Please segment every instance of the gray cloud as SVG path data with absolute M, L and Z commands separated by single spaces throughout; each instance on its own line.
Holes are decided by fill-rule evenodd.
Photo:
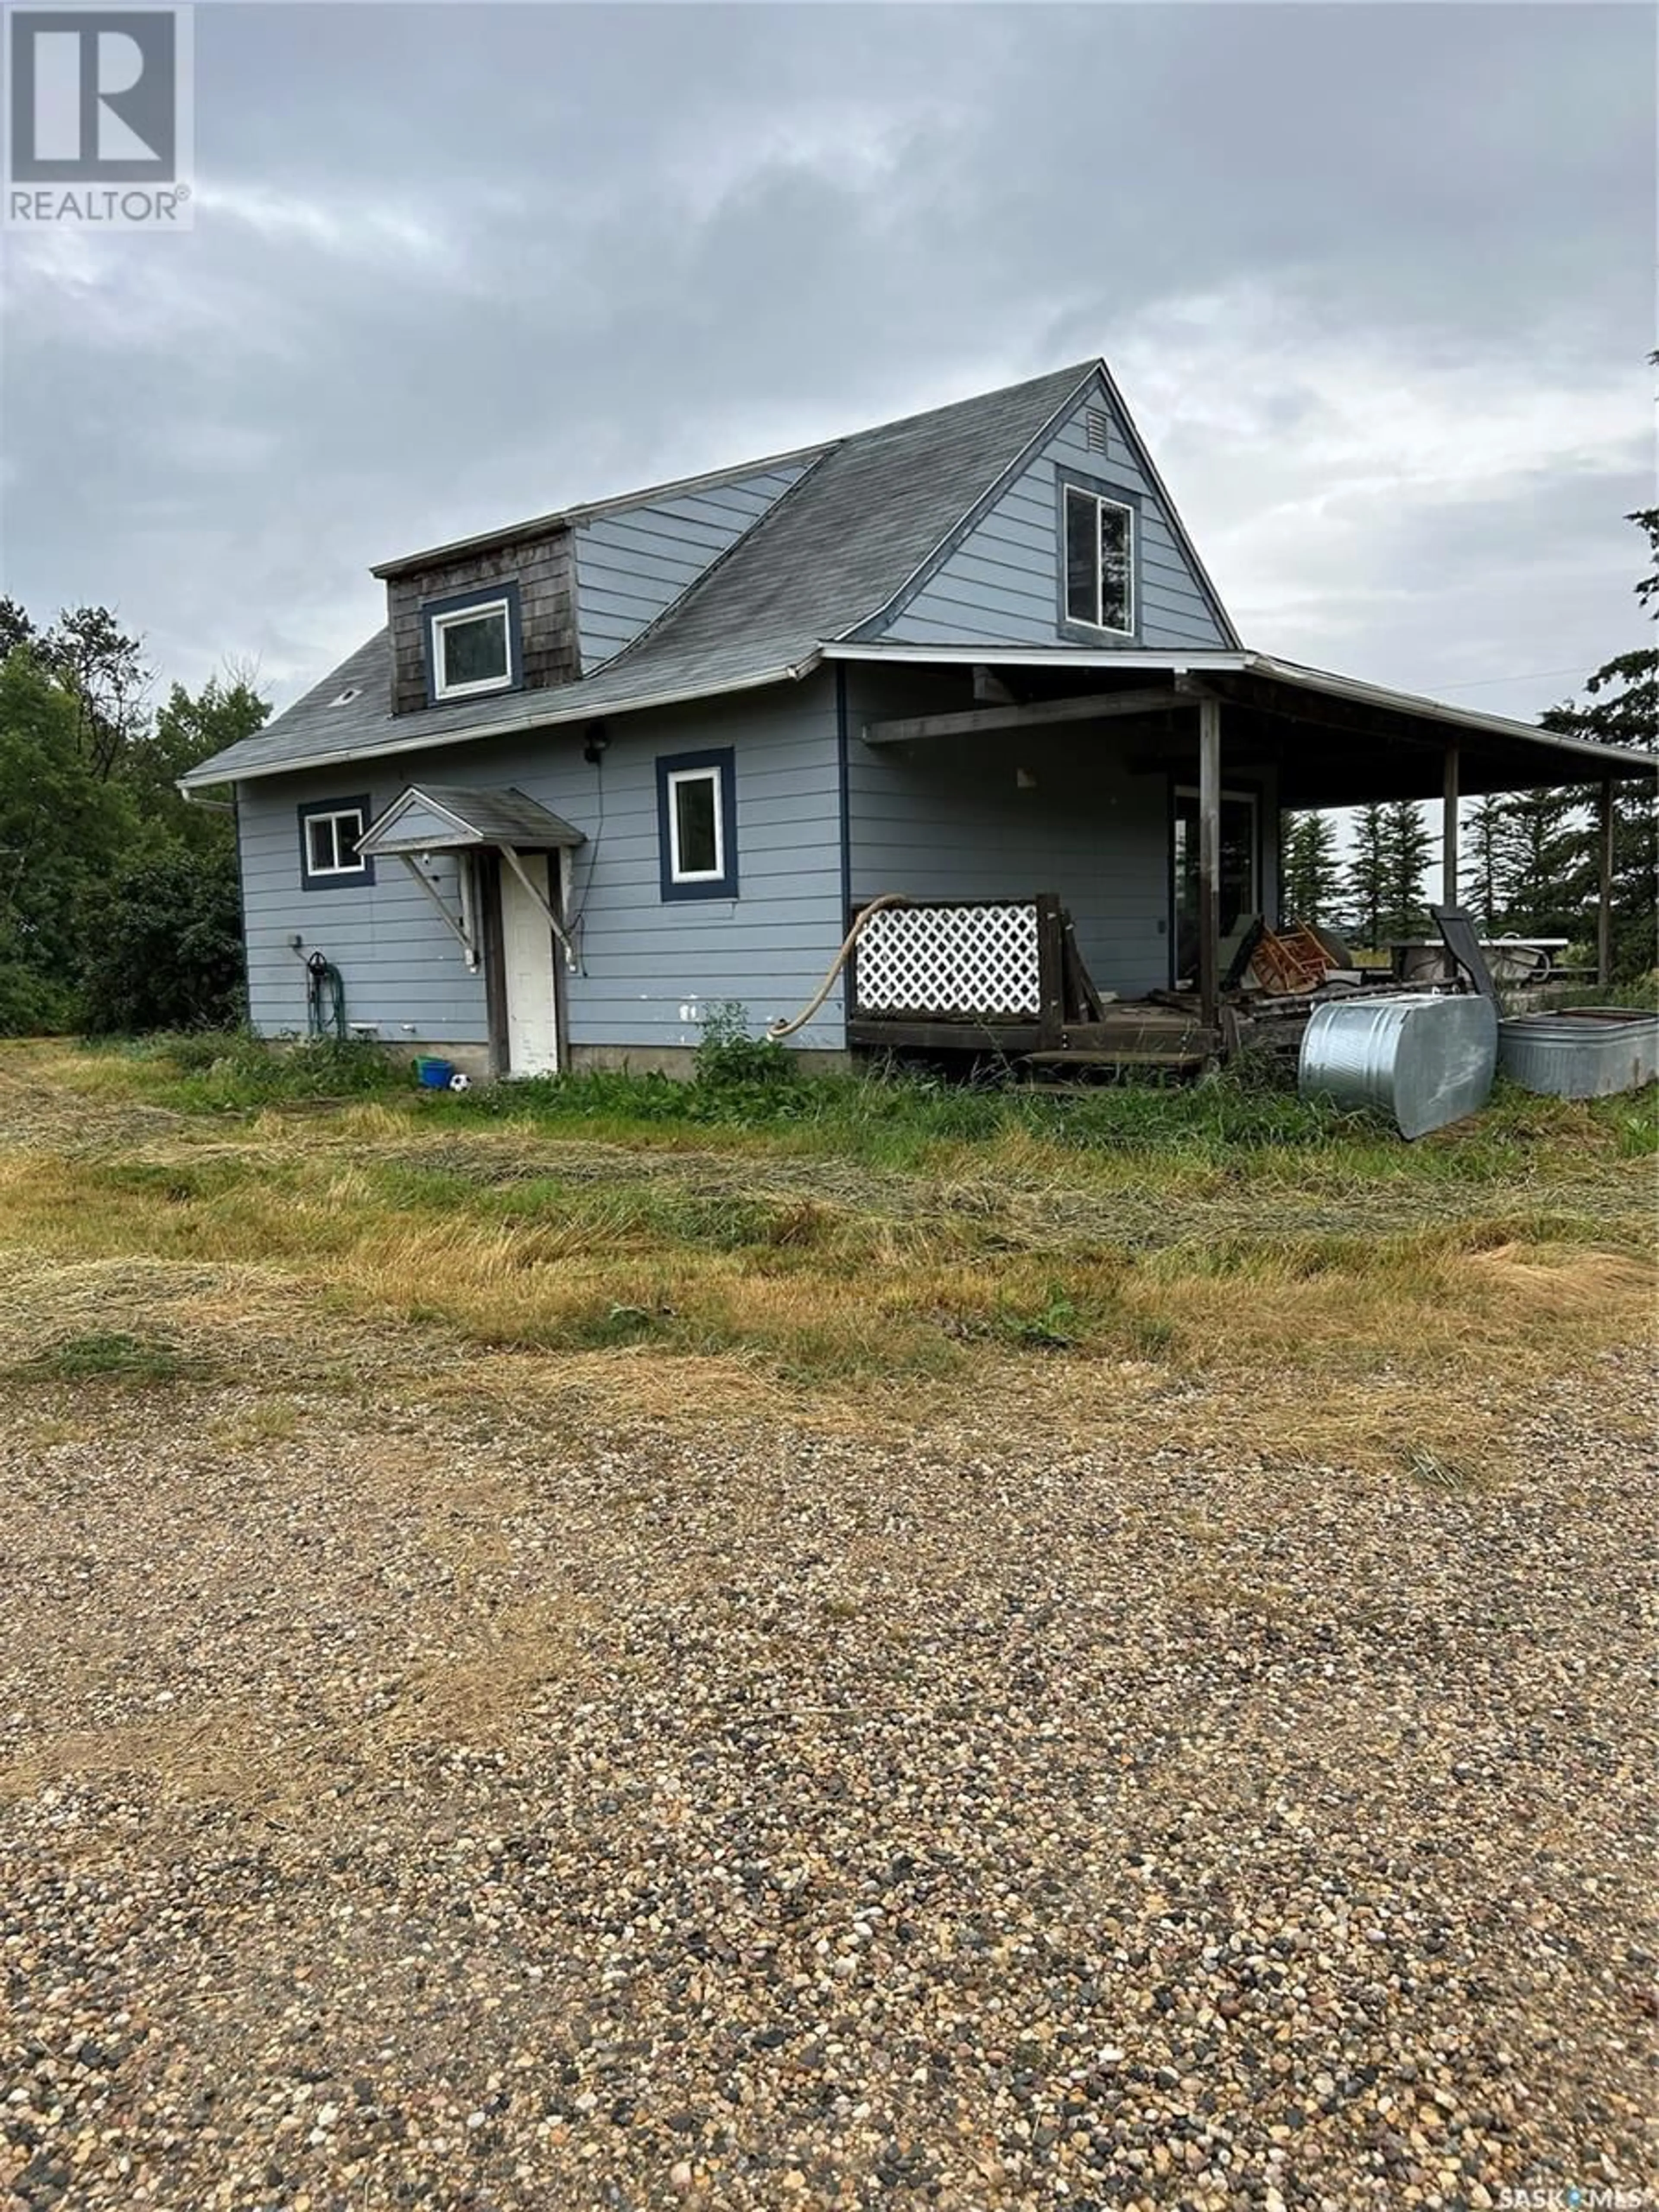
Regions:
M 206 7 L 197 11 L 199 212 L 188 239 L 8 240 L 3 367 L 4 587 L 36 607 L 104 597 L 149 632 L 166 669 L 195 681 L 223 654 L 256 655 L 283 696 L 318 674 L 378 619 L 371 560 L 556 504 L 853 427 L 1097 350 L 1110 357 L 1252 641 L 1407 684 L 1471 685 L 1469 701 L 1528 713 L 1565 688 L 1528 672 L 1594 665 L 1633 636 L 1637 538 L 1618 516 L 1651 492 L 1642 355 L 1651 341 L 1655 23 L 1648 10 L 1617 6 L 512 7 Z

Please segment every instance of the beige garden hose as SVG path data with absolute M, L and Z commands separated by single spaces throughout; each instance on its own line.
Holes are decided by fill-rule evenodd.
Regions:
M 768 1041 L 780 1041 L 802 1029 L 822 1007 L 834 987 L 866 923 L 879 911 L 911 905 L 914 902 L 908 894 L 883 894 L 865 905 L 843 941 L 817 994 L 801 1012 L 791 1019 L 775 1021 L 769 1025 L 765 1033 Z

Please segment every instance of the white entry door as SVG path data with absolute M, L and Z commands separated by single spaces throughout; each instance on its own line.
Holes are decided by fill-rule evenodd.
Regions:
M 503 860 L 500 872 L 502 945 L 509 1075 L 556 1073 L 559 1066 L 554 940 L 546 914 L 530 895 L 517 873 Z M 520 863 L 538 892 L 550 903 L 549 857 L 545 852 L 520 853 Z

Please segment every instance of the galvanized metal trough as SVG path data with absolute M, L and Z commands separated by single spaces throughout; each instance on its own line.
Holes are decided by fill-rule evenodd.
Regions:
M 1506 1076 L 1528 1091 L 1571 1098 L 1611 1096 L 1639 1089 L 1659 1078 L 1659 1013 L 1629 1008 L 1585 1007 L 1534 1013 L 1504 1019 L 1498 1024 L 1498 1066 Z
M 1376 1109 L 1388 1115 L 1405 1138 L 1416 1138 L 1479 1111 L 1490 1096 L 1496 1065 L 1498 1023 L 1493 1002 L 1481 994 L 1410 994 L 1329 1001 L 1314 1008 L 1302 1042 L 1297 1086 L 1304 1098 L 1326 1097 L 1346 1108 Z

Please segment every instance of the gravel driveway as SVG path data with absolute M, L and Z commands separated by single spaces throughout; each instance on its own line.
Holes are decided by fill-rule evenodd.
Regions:
M 469 1400 L 383 1377 L 355 1396 L 37 1385 L 0 1405 L 6 1564 L 0 1604 L 0 2206 L 92 2212 L 607 2207 L 1488 2206 L 1509 2186 L 1644 2185 L 1644 2070 L 1654 2017 L 1647 1796 L 1653 1760 L 1651 1465 L 1630 1441 L 1653 1388 L 1644 1362 L 1620 1358 L 1524 1415 L 1522 1478 L 1470 1487 L 1159 1445 L 1096 1450 L 931 1430 L 903 1445 L 781 1423 L 592 1429 L 556 1392 Z

